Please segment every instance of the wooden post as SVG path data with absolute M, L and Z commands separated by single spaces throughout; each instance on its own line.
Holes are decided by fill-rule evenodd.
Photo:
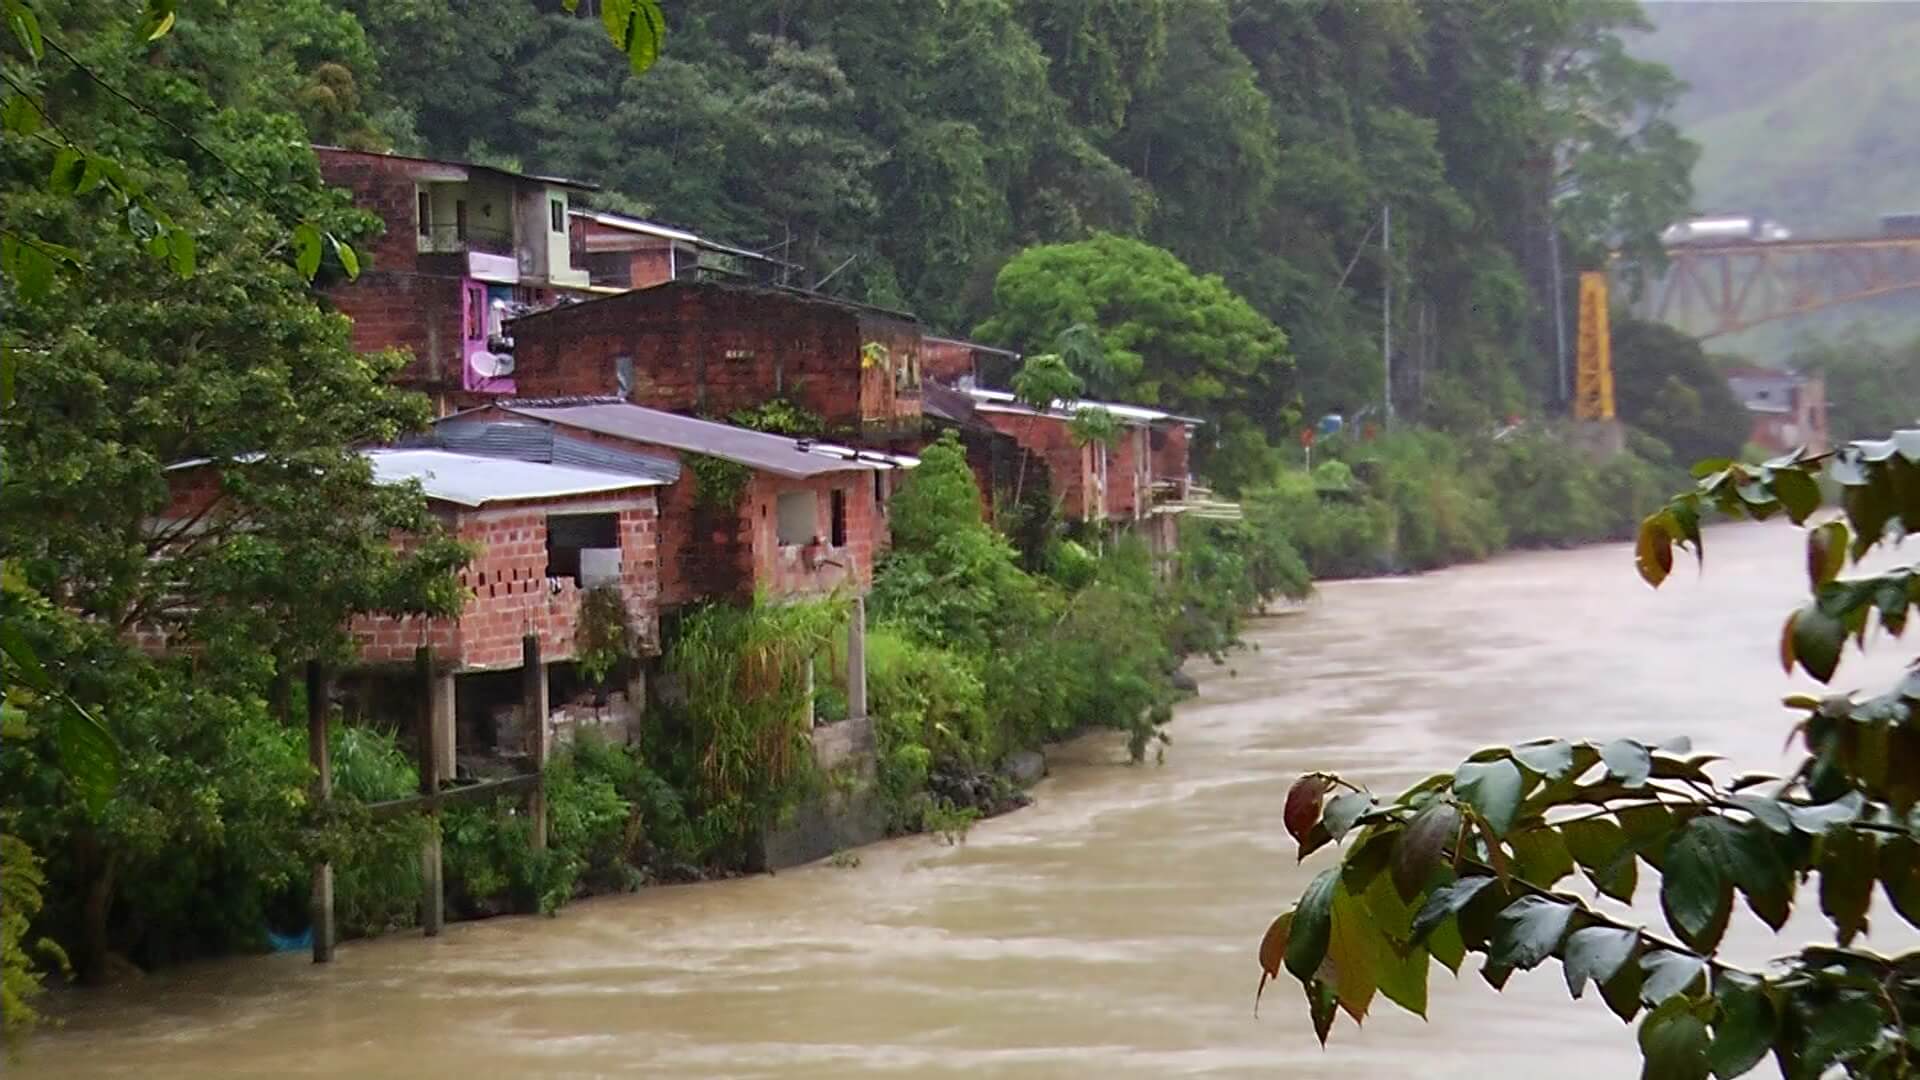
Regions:
M 330 800 L 332 786 L 328 732 L 332 685 L 330 674 L 319 661 L 308 661 L 306 672 L 309 752 L 309 760 L 315 774 L 311 782 L 311 798 L 316 808 L 323 808 Z M 336 938 L 333 879 L 333 869 L 330 863 L 321 860 L 312 866 L 310 901 L 310 919 L 313 959 L 315 963 L 328 963 L 332 960 Z
M 548 820 L 544 776 L 548 755 L 548 687 L 537 634 L 523 635 L 523 710 L 525 721 L 532 737 L 533 771 L 542 777 L 529 795 L 528 806 L 532 830 L 532 843 L 535 850 L 545 850 L 548 842 Z
M 847 663 L 847 684 L 848 720 L 865 721 L 868 714 L 865 646 L 866 634 L 866 618 L 863 595 L 854 596 L 848 632 Z
M 439 755 L 435 752 L 434 725 L 438 687 L 430 647 L 421 644 L 415 651 L 416 683 L 420 697 L 417 724 L 417 745 L 421 793 L 429 797 L 436 796 L 440 788 Z M 422 876 L 421 925 L 426 936 L 438 936 L 444 921 L 444 896 L 440 826 L 437 799 L 427 802 L 427 833 L 421 852 Z

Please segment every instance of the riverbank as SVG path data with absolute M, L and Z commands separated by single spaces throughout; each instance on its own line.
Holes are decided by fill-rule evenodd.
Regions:
M 75 1076 L 179 1080 L 215 1075 L 490 1076 L 718 1076 L 818 1080 L 891 1076 L 1057 1078 L 1422 1076 L 1445 1080 L 1501 1075 L 1603 1080 L 1638 1068 L 1632 1031 L 1568 1000 L 1557 972 L 1518 973 L 1502 997 L 1471 976 L 1434 979 L 1427 1022 L 1383 1008 L 1321 1051 L 1297 998 L 1268 997 L 1254 1019 L 1255 940 L 1278 902 L 1297 894 L 1332 855 L 1299 866 L 1274 816 L 1288 784 L 1303 771 L 1331 768 L 1380 790 L 1395 790 L 1486 745 L 1546 736 L 1663 738 L 1684 732 L 1740 770 L 1778 767 L 1777 699 L 1802 685 L 1779 674 L 1770 627 L 1803 596 L 1804 581 L 1774 572 L 1801 540 L 1786 526 L 1733 526 L 1710 534 L 1707 571 L 1654 592 L 1637 583 L 1627 545 L 1521 553 L 1396 581 L 1335 584 L 1304 615 L 1250 624 L 1236 674 L 1195 662 L 1202 693 L 1177 707 L 1165 766 L 1128 769 L 1124 736 L 1105 731 L 1062 745 L 1029 810 L 977 823 L 961 846 L 907 837 L 792 871 L 583 901 L 550 918 L 495 918 L 343 949 L 332 966 L 294 955 L 189 964 L 101 994 L 59 995 L 53 1010 L 64 1022 L 33 1037 L 9 1080 Z M 1757 921 L 1736 919 L 1729 937 L 1768 948 L 1772 939 Z M 1890 652 L 1859 672 L 1870 684 L 1901 661 Z M 1495 1013 L 1528 1038 L 1487 1039 Z M 1578 700 L 1577 721 L 1548 720 Z

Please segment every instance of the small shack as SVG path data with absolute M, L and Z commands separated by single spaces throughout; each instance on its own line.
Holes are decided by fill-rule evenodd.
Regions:
M 1162 504 L 1186 500 L 1192 486 L 1188 453 L 1192 429 L 1205 421 L 1143 406 L 1086 400 L 1057 401 L 1044 411 L 1018 401 L 1011 392 L 971 388 L 964 390 L 974 403 L 974 416 L 1013 439 L 1044 466 L 1053 496 L 1061 501 L 1062 513 L 1070 521 L 1122 525 L 1147 521 L 1151 528 Z M 1114 421 L 1118 432 L 1111 444 L 1095 440 L 1083 443 L 1074 436 L 1073 421 L 1084 409 L 1104 413 Z M 1156 544 L 1171 536 L 1170 528 L 1155 528 Z
M 518 710 L 525 638 L 535 637 L 559 704 L 567 705 L 579 680 L 572 675 L 583 618 L 620 618 L 643 653 L 657 646 L 659 575 L 656 492 L 666 479 L 423 448 L 366 450 L 379 484 L 418 483 L 452 535 L 475 548 L 474 558 L 458 575 L 465 597 L 461 611 L 451 618 L 365 616 L 352 623 L 362 663 L 371 667 L 410 665 L 422 644 L 431 650 L 439 683 L 432 734 L 442 776 L 455 776 L 456 751 L 463 746 L 491 753 L 520 754 L 535 732 Z M 602 728 L 611 739 L 626 740 L 644 705 L 643 686 L 630 685 L 603 695 L 583 718 L 563 709 L 562 737 L 586 723 Z
M 862 595 L 871 585 L 874 560 L 888 543 L 887 509 L 894 473 L 918 464 L 916 458 L 815 440 L 777 435 L 638 406 L 615 398 L 507 400 L 440 420 L 436 436 L 451 445 L 508 447 L 579 446 L 672 462 L 680 474 L 660 492 L 658 525 L 659 603 L 665 609 L 712 597 L 817 595 L 844 588 Z

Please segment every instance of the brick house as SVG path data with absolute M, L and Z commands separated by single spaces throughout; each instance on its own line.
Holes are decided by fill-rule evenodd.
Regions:
M 584 592 L 601 587 L 617 589 L 639 641 L 657 646 L 657 601 L 660 587 L 656 492 L 665 483 L 659 478 L 421 448 L 366 450 L 378 484 L 420 483 L 432 507 L 452 535 L 477 549 L 458 579 L 467 596 L 460 613 L 452 618 L 366 616 L 352 624 L 364 663 L 410 663 L 417 645 L 431 645 L 436 658 L 457 673 L 519 668 L 524 634 L 538 635 L 544 660 L 557 663 L 575 657 L 575 631 Z
M 1184 500 L 1191 488 L 1188 454 L 1191 428 L 1203 421 L 1141 406 L 1089 401 L 1059 402 L 1042 412 L 1015 400 L 1010 392 L 976 389 L 965 391 L 974 401 L 975 416 L 1009 436 L 1045 470 L 1051 491 L 1067 521 L 1127 524 L 1155 516 L 1157 502 Z M 1119 423 L 1118 440 L 1111 446 L 1096 441 L 1079 446 L 1072 436 L 1071 421 L 1082 407 L 1106 411 Z
M 1773 453 L 1782 453 L 1804 446 L 1814 451 L 1823 451 L 1830 446 L 1824 380 L 1820 375 L 1761 368 L 1735 368 L 1725 373 L 1729 386 L 1748 411 L 1752 423 L 1748 441 Z
M 719 280 L 762 285 L 783 284 L 791 265 L 760 253 L 712 240 L 684 229 L 625 215 L 604 212 L 575 210 L 570 214 L 575 265 L 586 268 L 594 285 L 620 289 L 644 288 L 673 281 Z
M 417 647 L 428 646 L 434 661 L 433 749 L 443 776 L 455 776 L 456 748 L 515 751 L 530 731 L 517 707 L 525 635 L 539 640 L 545 678 L 562 675 L 562 686 L 580 683 L 572 667 L 584 598 L 595 588 L 613 589 L 643 652 L 658 648 L 659 570 L 656 492 L 675 474 L 671 462 L 657 462 L 644 475 L 421 448 L 366 450 L 377 484 L 419 483 L 433 512 L 452 536 L 472 546 L 476 554 L 457 576 L 465 596 L 459 613 L 449 617 L 370 615 L 354 619 L 349 628 L 358 647 L 359 669 L 343 674 L 343 687 L 357 686 L 365 708 L 407 722 L 407 680 L 390 673 L 414 662 Z M 220 494 L 218 471 L 197 460 L 169 468 L 171 499 L 162 521 L 190 521 Z M 619 736 L 628 732 L 645 696 L 637 671 L 626 689 L 602 692 L 592 720 Z M 164 636 L 142 635 L 149 646 L 165 649 Z
M 512 322 L 516 392 L 522 397 L 611 396 L 655 409 L 722 417 L 782 397 L 821 417 L 825 433 L 883 440 L 919 434 L 922 419 L 921 330 L 913 316 L 794 290 L 708 281 L 676 281 L 525 315 Z
M 646 408 L 616 399 L 505 400 L 442 419 L 435 427 L 439 440 L 468 448 L 491 444 L 493 453 L 524 455 L 543 438 L 676 463 L 679 477 L 659 490 L 657 536 L 661 607 L 670 608 L 712 597 L 744 598 L 758 591 L 774 597 L 816 595 L 844 587 L 863 594 L 871 585 L 874 560 L 888 543 L 887 506 L 894 472 L 918 463 L 913 458 L 760 432 Z M 718 483 L 730 472 L 738 490 L 723 496 L 701 490 L 703 468 Z M 731 464 L 731 471 L 704 467 L 701 457 Z
M 549 303 L 565 295 L 589 295 L 589 272 L 573 265 L 570 220 L 572 200 L 593 185 L 464 163 L 319 146 L 315 150 L 324 180 L 351 192 L 355 205 L 380 217 L 386 232 L 361 252 L 363 270 L 358 279 L 329 288 L 331 302 L 354 321 L 353 346 L 362 352 L 396 347 L 410 351 L 414 359 L 401 376 L 402 383 L 432 394 L 444 412 L 450 393 L 512 393 L 511 359 L 501 341 L 504 317 L 521 306 Z

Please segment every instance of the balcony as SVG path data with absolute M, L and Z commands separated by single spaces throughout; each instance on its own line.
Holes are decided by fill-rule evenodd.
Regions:
M 473 252 L 511 257 L 515 254 L 513 230 L 468 224 L 448 223 L 426 225 L 418 230 L 418 250 L 423 254 L 459 254 Z

